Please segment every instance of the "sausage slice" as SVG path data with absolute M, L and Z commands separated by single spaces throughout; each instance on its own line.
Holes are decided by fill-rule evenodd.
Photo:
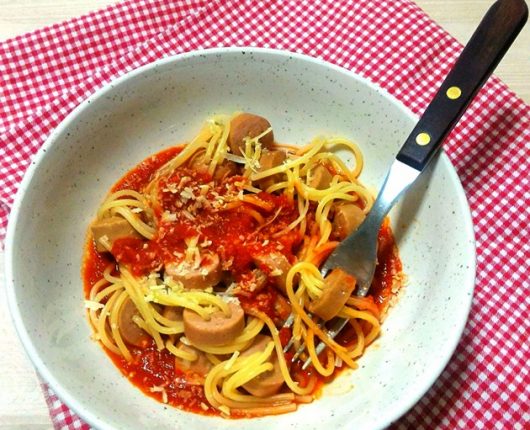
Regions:
M 238 169 L 237 164 L 229 160 L 225 160 L 217 166 L 214 172 L 213 177 L 214 181 L 218 183 L 222 182 L 226 177 L 234 176 L 234 175 L 238 174 Z
M 91 224 L 91 229 L 96 245 L 96 250 L 99 252 L 103 252 L 108 251 L 100 241 L 101 237 L 106 237 L 111 246 L 115 240 L 119 238 L 130 237 L 140 238 L 142 237 L 131 225 L 125 218 L 118 216 L 114 216 L 97 220 Z
M 236 175 L 238 173 L 238 169 L 237 164 L 229 160 L 223 160 L 221 164 L 217 165 L 215 170 L 213 174 L 213 180 L 218 183 L 222 181 L 225 177 L 230 176 Z M 207 173 L 209 168 L 209 161 L 206 160 L 205 151 L 201 151 L 192 159 L 190 163 L 190 167 L 195 170 L 202 173 Z
M 195 170 L 202 173 L 207 172 L 208 168 L 208 163 L 206 159 L 205 152 L 205 150 L 201 150 L 196 153 L 190 161 L 189 164 L 190 167 Z
M 280 165 L 285 161 L 286 157 L 286 152 L 279 150 L 272 151 L 264 151 L 261 156 L 259 161 L 260 165 L 258 172 L 264 171 Z M 278 182 L 281 182 L 285 175 L 281 173 L 277 173 L 277 174 L 263 178 L 257 181 L 257 183 L 260 189 L 265 190 L 272 185 Z
M 127 343 L 139 347 L 145 347 L 149 341 L 150 338 L 149 334 L 142 329 L 133 321 L 133 317 L 139 314 L 137 309 L 133 302 L 130 298 L 127 298 L 119 309 L 118 318 L 118 329 L 122 338 Z
M 189 264 L 184 262 L 178 263 L 173 262 L 165 264 L 165 270 L 168 275 L 172 276 L 174 280 L 182 282 L 185 288 L 190 289 L 204 289 L 215 286 L 221 281 L 222 273 L 219 256 L 214 253 L 209 253 L 204 255 L 198 268 L 194 268 Z
M 313 188 L 320 190 L 325 189 L 329 187 L 333 178 L 333 176 L 325 166 L 320 164 L 311 170 L 308 180 L 308 185 Z
M 212 364 L 203 352 L 192 347 L 179 342 L 177 348 L 183 351 L 197 355 L 197 360 L 189 361 L 179 357 L 175 357 L 175 367 L 180 370 L 186 373 L 186 382 L 196 385 L 200 385 L 204 384 L 206 376 L 212 367 Z
M 251 394 L 260 398 L 272 396 L 278 392 L 284 383 L 284 379 L 282 375 L 275 350 L 274 349 L 269 360 L 273 365 L 273 369 L 257 376 L 243 385 L 243 388 Z M 251 346 L 240 354 L 241 357 L 249 356 L 257 352 L 262 352 L 272 340 L 271 336 L 262 335 L 258 335 Z
M 183 313 L 184 333 L 191 343 L 199 345 L 214 346 L 226 345 L 233 341 L 243 330 L 245 325 L 244 312 L 240 305 L 228 303 L 231 313 L 231 317 L 226 317 L 224 313 L 219 311 L 212 314 L 210 320 L 204 320 L 200 315 L 186 308 Z
M 271 125 L 268 120 L 260 116 L 248 113 L 243 113 L 231 119 L 230 130 L 228 138 L 228 143 L 234 155 L 241 155 L 244 148 L 244 139 L 247 137 L 253 138 L 261 134 L 271 127 Z M 272 129 L 271 131 L 261 138 L 260 142 L 264 148 L 268 148 L 273 144 L 274 140 Z
M 183 317 L 182 316 L 183 310 L 181 307 L 173 306 L 165 306 L 162 312 L 162 316 L 172 321 L 173 321 L 177 322 L 182 321 Z
M 269 253 L 271 254 L 266 254 L 254 256 L 253 259 L 256 265 L 271 277 L 273 278 L 275 286 L 283 293 L 286 294 L 286 283 L 287 275 L 291 267 L 291 265 L 285 256 L 280 253 Z
M 335 205 L 335 213 L 332 225 L 332 230 L 335 236 L 342 240 L 355 231 L 364 220 L 365 219 L 365 215 L 362 210 L 356 205 L 352 203 L 348 203 L 346 204 L 339 204 Z
M 336 268 L 324 279 L 324 287 L 321 296 L 308 305 L 308 310 L 314 314 L 327 321 L 335 317 L 340 311 L 354 290 L 356 283 L 356 279 L 352 276 L 341 269 Z

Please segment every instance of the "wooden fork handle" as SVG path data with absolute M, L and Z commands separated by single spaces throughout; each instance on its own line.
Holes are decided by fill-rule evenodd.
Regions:
M 523 0 L 498 0 L 490 8 L 462 52 L 457 61 L 396 157 L 400 161 L 420 171 L 424 169 L 434 155 L 441 147 L 443 141 L 456 124 L 470 102 L 491 74 L 523 27 L 528 17 L 528 8 Z

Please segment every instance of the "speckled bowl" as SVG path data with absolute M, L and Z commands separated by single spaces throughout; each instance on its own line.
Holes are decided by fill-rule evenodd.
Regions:
M 362 78 L 318 60 L 284 52 L 248 48 L 204 51 L 165 59 L 136 70 L 106 86 L 75 109 L 48 139 L 24 178 L 10 220 L 6 245 L 6 274 L 8 298 L 16 328 L 34 365 L 63 401 L 97 429 L 301 429 L 374 429 L 386 426 L 413 406 L 436 380 L 452 354 L 466 322 L 474 284 L 475 263 L 474 238 L 468 205 L 456 174 L 444 153 L 391 214 L 404 266 L 410 283 L 384 323 L 382 335 L 360 360 L 360 369 L 343 375 L 325 389 L 321 398 L 291 414 L 248 420 L 228 420 L 191 414 L 167 407 L 143 395 L 122 376 L 98 345 L 89 339 L 90 331 L 84 308 L 80 270 L 86 228 L 101 200 L 114 182 L 146 156 L 192 137 L 204 119 L 213 114 L 238 110 L 256 112 L 271 120 L 278 141 L 302 144 L 320 133 L 344 134 L 358 142 L 367 158 L 362 180 L 376 191 L 393 157 L 416 121 L 398 101 Z

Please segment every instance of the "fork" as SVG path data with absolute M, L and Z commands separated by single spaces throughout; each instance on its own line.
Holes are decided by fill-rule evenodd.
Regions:
M 382 222 L 392 207 L 430 163 L 441 148 L 445 138 L 456 124 L 477 92 L 484 84 L 517 36 L 527 20 L 528 10 L 524 0 L 498 0 L 489 9 L 424 113 L 397 154 L 389 170 L 373 206 L 364 221 L 358 229 L 342 241 L 324 263 L 321 272 L 324 277 L 331 269 L 340 268 L 354 276 L 357 280 L 356 296 L 366 296 L 370 288 L 375 271 L 377 256 L 377 237 Z M 331 327 L 325 330 L 331 338 L 335 338 L 348 322 L 347 318 L 335 318 Z M 321 342 L 316 346 L 317 356 L 326 348 L 325 343 Z M 302 353 L 305 347 L 303 343 L 296 352 L 293 361 Z M 291 327 L 293 318 L 289 317 L 283 327 Z M 306 369 L 312 361 L 309 357 L 301 368 Z M 292 338 L 283 351 L 287 352 L 293 343 Z

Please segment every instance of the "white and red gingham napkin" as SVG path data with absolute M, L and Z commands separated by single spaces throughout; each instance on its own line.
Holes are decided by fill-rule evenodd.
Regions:
M 50 133 L 71 110 L 102 85 L 132 69 L 162 57 L 193 50 L 222 46 L 259 46 L 295 51 L 318 57 L 360 74 L 387 90 L 417 114 L 421 114 L 450 68 L 462 47 L 409 0 L 271 0 L 265 1 L 209 0 L 129 0 L 88 15 L 12 39 L 0 45 L 0 239 L 4 235 L 10 206 L 19 183 L 34 154 Z M 471 206 L 477 242 L 478 262 L 477 282 L 470 318 L 460 343 L 449 364 L 432 388 L 408 413 L 391 427 L 399 429 L 528 429 L 530 425 L 530 289 L 528 280 L 530 269 L 530 191 L 528 175 L 530 168 L 530 109 L 494 76 L 484 87 L 445 144 L 445 148 L 461 179 Z M 89 428 L 45 386 L 45 392 L 54 426 L 62 429 Z

